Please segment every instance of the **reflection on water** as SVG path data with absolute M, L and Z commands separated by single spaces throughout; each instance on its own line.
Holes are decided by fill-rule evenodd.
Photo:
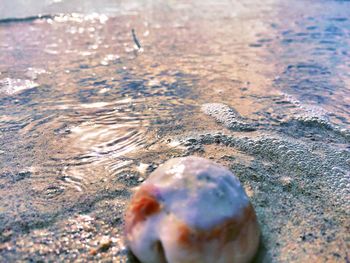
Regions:
M 174 118 L 179 110 L 187 107 L 177 99 L 185 95 L 192 78 L 176 70 L 170 70 L 154 61 L 150 62 L 150 57 L 143 59 L 134 48 L 130 36 L 130 26 L 125 25 L 129 19 L 123 17 L 109 18 L 105 15 L 90 15 L 72 14 L 48 19 L 31 21 L 27 23 L 13 23 L 3 24 L 1 28 L 2 49 L 1 66 L 1 117 L 0 121 L 2 154 L 1 168 L 3 172 L 3 194 L 13 192 L 15 196 L 6 198 L 5 221 L 4 228 L 21 227 L 21 217 L 29 211 L 34 214 L 32 218 L 26 215 L 28 221 L 36 221 L 36 218 L 55 216 L 57 212 L 75 205 L 77 198 L 84 198 L 104 189 L 101 185 L 107 185 L 125 170 L 137 169 L 140 160 L 128 157 L 128 153 L 136 151 L 154 142 L 153 129 Z M 22 180 L 10 179 L 23 172 L 28 175 Z M 12 210 L 20 202 L 22 210 Z M 117 26 L 123 22 L 123 27 Z M 17 220 L 11 220 L 14 216 Z
M 267 145 L 259 136 L 274 136 L 278 139 L 267 142 L 276 145 L 280 141 L 287 142 L 286 148 L 310 146 L 315 142 L 326 142 L 332 144 L 332 158 L 342 151 L 348 150 L 350 118 L 349 69 L 350 4 L 342 1 L 316 1 L 308 3 L 296 1 L 292 6 L 286 1 L 247 1 L 243 3 L 226 0 L 214 1 L 119 1 L 69 1 L 37 3 L 15 10 L 13 6 L 22 6 L 20 1 L 6 1 L 0 17 L 9 19 L 0 21 L 0 214 L 0 242 L 8 242 L 4 256 L 8 259 L 24 258 L 33 251 L 39 251 L 34 243 L 43 242 L 44 232 L 52 233 L 51 247 L 38 252 L 37 256 L 52 255 L 52 251 L 59 250 L 61 259 L 72 259 L 82 253 L 86 258 L 93 257 L 85 250 L 99 245 L 97 240 L 82 237 L 90 232 L 83 227 L 79 233 L 74 230 L 79 224 L 93 224 L 94 237 L 99 229 L 119 237 L 112 240 L 115 245 L 108 256 L 125 258 L 126 252 L 120 239 L 123 210 L 132 191 L 131 186 L 137 185 L 159 164 L 168 158 L 187 154 L 186 147 L 174 138 L 187 134 L 218 130 L 228 132 L 230 127 L 221 127 L 201 111 L 202 105 L 217 105 L 231 113 L 221 116 L 220 108 L 213 116 L 222 123 L 232 123 L 233 116 L 240 116 L 255 129 L 231 129 L 233 134 L 248 136 L 242 147 L 226 153 L 238 157 L 246 150 L 252 158 L 261 158 L 253 149 L 254 142 Z M 339 185 L 336 179 L 330 183 L 330 189 L 346 189 L 348 182 L 348 163 L 340 164 L 342 172 L 329 172 L 331 178 L 345 178 Z M 213 158 L 226 151 L 214 147 L 206 149 L 199 147 L 191 149 Z M 308 151 L 291 151 L 289 160 L 306 158 Z M 284 182 L 297 173 L 293 166 L 285 168 Z M 136 49 L 131 32 L 134 28 L 144 52 Z M 13 237 L 18 237 L 18 254 L 11 249 Z M 62 249 L 67 247 L 73 250 L 72 254 L 62 253 Z M 90 212 L 94 219 L 77 216 Z M 49 15 L 38 19 L 31 17 L 40 14 Z M 279 151 L 279 146 L 272 149 L 273 154 Z M 314 168 L 305 166 L 305 173 Z M 75 245 L 65 243 L 66 238 Z M 273 160 L 278 167 L 280 161 Z
M 26 80 L 16 79 L 4 78 L 6 79 L 2 79 L 0 83 L 1 91 L 3 93 L 10 95 L 17 93 L 18 93 L 24 90 L 33 88 L 39 85 L 30 80 Z

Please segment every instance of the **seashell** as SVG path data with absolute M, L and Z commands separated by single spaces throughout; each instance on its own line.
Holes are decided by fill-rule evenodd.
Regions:
M 156 169 L 138 189 L 132 199 L 126 213 L 125 222 L 125 231 L 127 243 L 134 255 L 143 263 L 155 263 L 159 262 L 178 263 L 194 262 L 203 263 L 210 263 L 214 262 L 223 263 L 241 263 L 251 261 L 257 250 L 259 242 L 260 232 L 254 209 L 238 179 L 227 169 L 207 159 L 192 156 L 188 157 L 171 159 Z

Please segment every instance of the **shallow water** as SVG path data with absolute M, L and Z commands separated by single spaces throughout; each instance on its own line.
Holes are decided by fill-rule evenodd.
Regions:
M 263 246 L 258 260 L 268 262 L 302 262 L 305 253 L 315 259 L 346 260 L 348 213 L 350 206 L 350 112 L 349 79 L 350 57 L 350 1 L 295 1 L 292 6 L 288 1 L 197 1 L 123 1 L 83 2 L 62 0 L 22 6 L 20 1 L 6 1 L 0 12 L 0 210 L 0 256 L 4 260 L 58 258 L 67 260 L 82 259 L 107 259 L 128 260 L 122 237 L 122 214 L 132 192 L 132 187 L 141 183 L 154 168 L 171 157 L 193 154 L 211 158 L 231 168 L 240 178 L 251 196 L 262 226 Z M 133 27 L 142 47 L 141 51 L 136 47 L 131 32 Z M 106 252 L 98 249 L 103 241 L 110 245 Z M 301 246 L 298 242 L 303 234 L 307 242 Z M 314 233 L 324 228 L 326 235 Z M 240 129 L 247 124 L 250 129 Z

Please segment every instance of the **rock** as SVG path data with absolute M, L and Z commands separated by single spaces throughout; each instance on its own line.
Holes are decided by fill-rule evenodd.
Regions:
M 107 236 L 103 236 L 105 237 L 102 237 L 97 248 L 91 248 L 89 252 L 90 255 L 94 256 L 101 252 L 106 252 L 111 246 L 112 244 L 112 240 Z
M 258 246 L 260 232 L 256 217 L 255 212 L 245 192 L 238 179 L 227 169 L 207 159 L 191 156 L 189 157 L 171 159 L 154 171 L 146 181 L 141 185 L 132 199 L 126 213 L 125 222 L 126 237 L 128 245 L 139 260 L 144 263 L 165 262 L 173 263 L 178 262 L 249 262 L 255 254 Z
M 111 246 L 112 245 L 112 241 L 109 239 L 111 238 L 105 237 L 101 239 L 99 247 L 99 251 L 103 252 L 108 250 Z

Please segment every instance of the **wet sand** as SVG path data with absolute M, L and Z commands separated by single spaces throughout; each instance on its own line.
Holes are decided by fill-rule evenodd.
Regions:
M 98 5 L 87 1 L 84 6 L 59 2 L 16 12 L 10 20 L 1 13 L 0 34 L 0 261 L 101 261 L 134 262 L 123 241 L 123 214 L 133 191 L 157 166 L 172 157 L 195 155 L 212 159 L 226 166 L 238 176 L 252 200 L 262 231 L 261 247 L 255 262 L 310 262 L 349 262 L 350 240 L 350 118 L 349 73 L 350 1 L 270 1 L 260 2 L 248 0 L 243 3 L 231 1 L 152 1 L 106 2 Z M 133 40 L 133 28 L 144 51 L 138 51 Z M 39 19 L 32 18 L 38 12 L 49 16 Z

